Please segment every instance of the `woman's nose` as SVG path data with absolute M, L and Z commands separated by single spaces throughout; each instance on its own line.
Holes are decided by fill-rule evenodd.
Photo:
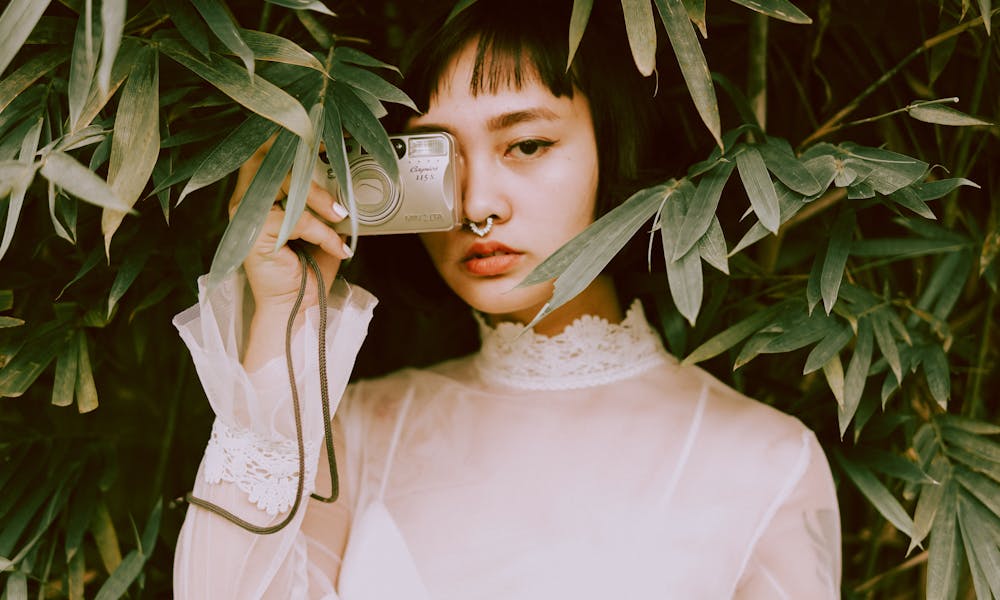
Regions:
M 461 180 L 463 211 L 465 218 L 473 222 L 482 222 L 492 215 L 495 222 L 503 222 L 509 219 L 511 214 L 511 205 L 508 197 L 504 192 L 504 182 L 502 176 L 501 169 L 487 157 L 474 157 L 466 156 L 464 159 Z

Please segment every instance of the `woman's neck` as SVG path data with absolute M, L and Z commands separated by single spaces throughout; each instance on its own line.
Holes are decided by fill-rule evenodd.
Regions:
M 619 302 L 614 285 L 610 277 L 601 274 L 590 285 L 574 298 L 555 310 L 536 324 L 533 329 L 538 334 L 549 336 L 557 335 L 578 318 L 585 315 L 592 315 L 605 319 L 611 323 L 620 323 L 624 317 L 624 313 Z M 500 322 L 517 322 L 528 324 L 542 307 L 540 306 L 509 314 L 497 315 L 485 315 L 488 323 L 493 326 Z

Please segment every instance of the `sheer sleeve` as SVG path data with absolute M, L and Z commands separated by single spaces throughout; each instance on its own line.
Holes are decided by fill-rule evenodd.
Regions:
M 834 485 L 824 453 L 811 432 L 804 432 L 803 446 L 796 465 L 772 506 L 768 517 L 762 525 L 747 562 L 734 597 L 741 600 L 752 600 L 762 598 L 788 599 L 803 598 L 835 600 L 840 597 L 841 562 L 839 513 Z
M 243 274 L 237 273 L 209 292 L 204 276 L 199 282 L 199 303 L 175 317 L 174 323 L 189 349 L 204 390 L 217 418 L 194 484 L 194 495 L 219 505 L 256 525 L 272 525 L 284 520 L 294 499 L 299 475 L 295 427 L 288 376 L 283 350 L 254 374 L 242 368 L 240 353 L 245 333 L 243 315 L 251 308 Z M 346 501 L 328 505 L 306 500 L 289 526 L 276 533 L 263 536 L 251 533 L 206 510 L 191 505 L 180 534 L 175 557 L 174 588 L 175 598 L 336 598 L 332 576 L 336 572 L 348 520 Z M 307 311 L 306 322 L 293 337 L 292 356 L 302 413 L 306 465 L 304 498 L 318 486 L 324 495 L 330 487 L 324 453 L 318 370 L 318 307 Z M 366 291 L 338 279 L 330 296 L 326 342 L 331 410 L 335 409 L 345 390 L 355 357 L 365 336 L 376 300 Z

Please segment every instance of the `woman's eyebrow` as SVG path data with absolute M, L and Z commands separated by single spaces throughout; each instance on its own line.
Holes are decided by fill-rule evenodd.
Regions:
M 501 114 L 491 118 L 487 122 L 487 128 L 491 131 L 500 131 L 514 126 L 521 123 L 539 120 L 553 121 L 558 119 L 559 115 L 550 109 L 545 107 L 538 107 L 510 112 Z

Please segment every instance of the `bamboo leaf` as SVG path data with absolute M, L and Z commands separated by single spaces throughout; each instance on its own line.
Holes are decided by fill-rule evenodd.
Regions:
M 67 572 L 68 594 L 69 600 L 84 600 L 84 595 L 86 567 L 84 553 L 77 553 L 68 560 Z
M 325 73 L 322 63 L 314 56 L 296 43 L 286 38 L 266 32 L 245 29 L 241 29 L 240 33 L 256 59 L 306 67 Z
M 54 151 L 47 155 L 43 160 L 40 173 L 50 181 L 82 200 L 95 205 L 124 211 L 131 210 L 129 206 L 123 202 L 104 180 L 69 155 L 58 151 Z
M 135 62 L 123 90 L 115 120 L 108 174 L 108 183 L 117 196 L 131 209 L 138 200 L 151 176 L 159 154 L 160 145 L 159 124 L 159 87 L 158 54 L 154 48 L 145 48 Z M 105 209 L 102 215 L 102 231 L 104 236 L 106 253 L 109 257 L 111 240 L 128 211 Z
M 920 198 L 915 190 L 911 187 L 904 187 L 890 194 L 889 198 L 899 205 L 927 219 L 936 220 L 936 216 L 930 208 Z
M 91 525 L 91 532 L 98 549 L 99 554 L 106 571 L 110 574 L 116 570 L 122 561 L 118 540 L 107 506 L 102 499 L 97 505 Z
M 931 600 L 947 600 L 955 598 L 961 573 L 962 556 L 956 520 L 957 508 L 957 491 L 955 485 L 948 485 L 943 494 L 941 504 L 936 513 L 931 533 L 927 573 L 927 598 Z
M 963 178 L 950 178 L 930 182 L 914 184 L 911 188 L 916 192 L 919 199 L 924 202 L 938 199 L 952 192 L 961 186 L 969 186 L 980 190 L 980 186 L 974 182 Z
M 296 139 L 290 132 L 280 131 L 274 143 L 263 160 L 259 169 L 252 180 L 219 243 L 214 256 L 208 279 L 210 289 L 218 284 L 241 265 L 259 235 L 267 214 L 270 210 L 293 161 Z
M 837 454 L 837 460 L 851 480 L 878 511 L 882 515 L 900 531 L 908 536 L 912 537 L 914 527 L 911 518 L 896 499 L 871 471 L 860 465 L 852 462 Z
M 912 104 L 906 108 L 909 115 L 915 119 L 924 122 L 941 125 L 950 126 L 990 126 L 994 123 L 971 116 L 952 108 L 938 104 L 920 103 L 922 104 Z
M 779 182 L 774 184 L 778 195 L 780 222 L 785 223 L 806 205 L 800 196 Z M 770 234 L 766 227 L 759 221 L 751 226 L 743 237 L 730 252 L 730 256 L 734 255 Z
M 11 0 L 0 16 L 0 75 L 2 75 L 33 30 L 47 7 L 50 0 Z
M 77 400 L 78 411 L 82 414 L 95 410 L 99 405 L 96 386 L 94 381 L 86 335 L 83 329 L 77 331 L 78 357 L 78 373 L 76 379 L 75 395 Z
M 703 276 L 700 256 L 697 250 L 693 249 L 680 259 L 672 262 L 667 258 L 666 270 L 671 295 L 678 310 L 693 327 L 701 305 L 703 293 Z M 664 254 L 669 255 L 671 245 L 665 236 L 663 238 Z
M 53 386 L 51 403 L 56 406 L 64 407 L 72 404 L 75 394 L 75 389 L 78 370 L 79 344 L 68 344 L 59 355 L 56 362 L 55 376 Z
M 956 446 L 963 448 L 969 452 L 984 459 L 994 463 L 1000 464 L 1000 444 L 992 441 L 980 435 L 957 429 L 948 428 L 944 433 L 946 441 Z
M 210 48 L 208 27 L 192 5 L 189 0 L 167 0 L 167 9 L 171 19 L 182 37 L 206 59 L 210 59 Z
M 323 139 L 324 113 L 324 106 L 322 102 L 317 102 L 310 111 L 310 117 L 314 130 L 313 130 L 312 144 L 300 139 L 293 160 L 285 211 L 285 215 L 275 245 L 275 251 L 281 248 L 288 240 L 289 235 L 305 209 L 308 194 L 319 156 L 320 144 Z
M 266 0 L 270 3 L 298 10 L 310 10 L 332 16 L 337 16 L 319 0 Z
M 330 87 L 330 94 L 337 107 L 343 126 L 360 145 L 373 156 L 386 171 L 389 177 L 394 180 L 398 180 L 398 165 L 396 155 L 382 126 L 358 97 L 353 88 L 345 84 L 335 81 Z
M 74 133 L 87 127 L 107 104 L 127 78 L 132 68 L 133 63 L 137 57 L 141 55 L 139 44 L 133 40 L 125 39 L 112 68 L 108 89 L 103 90 L 100 85 L 90 87 L 90 92 L 76 122 L 72 123 Z
M 395 66 L 377 59 L 357 49 L 346 46 L 338 46 L 334 52 L 334 56 L 337 61 L 343 63 L 375 68 L 381 68 L 391 70 L 399 74 L 399 69 Z
M 833 226 L 820 277 L 820 290 L 827 315 L 831 312 L 837 299 L 847 260 L 851 252 L 853 235 L 856 224 L 854 211 L 846 210 L 839 215 Z
M 351 220 L 350 227 L 351 249 L 352 253 L 356 248 L 358 220 L 357 215 L 357 205 L 354 195 L 353 184 L 348 162 L 346 147 L 346 141 L 343 135 L 343 126 L 338 107 L 329 96 L 326 101 L 324 136 L 327 157 L 329 158 L 333 176 L 337 183 L 339 192 L 338 197 L 342 203 L 346 200 L 346 204 Z
M 873 344 L 873 333 L 870 318 L 863 318 L 858 320 L 858 332 L 854 352 L 848 366 L 845 378 L 844 405 L 838 413 L 841 437 L 846 431 L 847 427 L 857 411 L 865 387 L 872 358 Z
M 879 148 L 864 147 L 851 144 L 843 144 L 842 148 L 847 154 L 844 161 L 845 168 L 864 175 L 863 180 L 880 194 L 887 195 L 901 188 L 914 183 L 923 178 L 927 171 L 928 164 L 910 157 Z
M 714 357 L 728 350 L 743 340 L 772 322 L 775 317 L 792 306 L 792 301 L 788 300 L 755 312 L 746 318 L 709 339 L 683 359 L 682 364 L 694 364 Z
M 366 92 L 380 99 L 406 106 L 416 111 L 417 107 L 407 95 L 399 89 L 372 72 L 341 63 L 335 63 L 331 69 L 330 74 L 334 79 Z
M 892 334 L 889 322 L 884 313 L 888 308 L 871 313 L 871 317 L 875 339 L 882 354 L 885 358 L 891 369 L 893 374 L 898 382 L 901 382 L 903 377 L 902 370 L 902 365 L 898 347 Z
M 472 5 L 477 1 L 475 0 L 458 0 L 446 19 L 446 23 L 450 21 L 461 12 Z
M 795 6 L 786 0 L 731 0 L 734 2 L 755 11 L 780 20 L 798 24 L 812 24 L 812 19 Z
M 760 152 L 754 147 L 746 147 L 745 151 L 736 155 L 736 163 L 740 176 L 753 209 L 763 227 L 772 233 L 776 233 L 780 224 L 780 211 L 777 193 Z
M 951 467 L 946 459 L 941 456 L 936 456 L 931 464 L 930 475 L 935 481 L 921 486 L 921 491 L 914 515 L 914 528 L 907 554 L 911 553 L 915 547 L 921 546 L 924 540 L 929 533 L 943 499 L 945 490 L 951 483 Z
M 806 318 L 796 320 L 789 326 L 783 327 L 781 332 L 763 348 L 762 353 L 781 353 L 790 352 L 801 348 L 818 341 L 827 339 L 832 336 L 836 336 L 842 332 L 843 327 L 837 318 L 819 313 L 806 314 Z
M 705 234 L 697 243 L 697 250 L 702 259 L 720 271 L 728 275 L 729 273 L 727 253 L 727 247 L 723 231 L 718 218 L 713 218 L 710 225 L 709 229 Z
M 686 11 L 680 0 L 654 0 L 660 15 L 689 92 L 701 118 L 720 147 L 722 147 L 721 128 L 718 105 L 708 65 Z
M 56 186 L 52 181 L 49 181 L 47 187 L 48 203 L 50 218 L 57 235 L 73 244 L 76 244 L 75 220 L 77 203 L 58 193 Z M 57 213 L 60 201 L 63 201 L 62 214 L 70 216 L 65 227 Z M 66 208 L 67 202 L 72 208 L 70 213 Z
M 965 549 L 969 561 L 978 598 L 990 599 L 1000 596 L 1000 551 L 997 544 L 997 538 L 1000 533 L 1000 527 L 997 523 L 998 517 L 983 509 L 974 501 L 962 494 L 958 498 L 958 519 Z
M 223 44 L 227 48 L 241 59 L 251 80 L 254 78 L 254 54 L 243 38 L 239 28 L 232 15 L 224 4 L 213 0 L 190 0 L 215 35 Z
M 210 83 L 232 99 L 254 112 L 275 122 L 307 140 L 311 134 L 311 126 L 307 112 L 297 100 L 282 90 L 261 77 L 254 77 L 251 82 L 234 63 L 215 54 L 210 62 L 204 62 L 193 54 L 177 40 L 164 39 L 160 41 L 160 49 L 173 59 Z
M 881 257 L 889 257 L 899 260 L 932 254 L 954 253 L 970 246 L 970 243 L 962 241 L 933 239 L 895 238 L 884 238 L 880 239 L 855 240 L 851 246 L 850 253 L 855 256 L 872 258 Z
M 689 18 L 697 27 L 703 38 L 708 38 L 705 3 L 705 0 L 683 0 L 684 6 Z
M 822 367 L 825 378 L 837 402 L 838 408 L 842 409 L 845 405 L 844 395 L 845 393 L 845 380 L 843 366 L 840 358 L 838 354 L 834 354 Z
M 127 10 L 127 0 L 101 0 L 101 19 L 103 35 L 102 54 L 97 73 L 100 90 L 105 94 L 111 94 L 112 70 L 121 44 Z
M 274 134 L 278 127 L 276 123 L 256 115 L 252 115 L 234 129 L 199 162 L 189 180 L 183 189 L 178 199 L 178 204 L 192 192 L 214 183 L 237 169 L 252 156 L 255 151 Z
M 684 215 L 682 223 L 676 228 L 677 234 L 673 242 L 673 249 L 668 258 L 668 262 L 677 260 L 689 252 L 711 227 L 725 185 L 735 167 L 735 163 L 728 161 L 722 163 L 704 175 L 699 182 L 687 211 Z
M 791 189 L 805 196 L 815 196 L 821 193 L 825 189 L 811 172 L 799 161 L 787 140 L 779 138 L 768 136 L 765 143 L 756 147 L 760 153 L 767 167 L 780 181 Z
M 955 479 L 967 490 L 974 496 L 996 516 L 995 518 L 1000 519 L 1000 484 L 979 475 L 971 473 L 961 468 L 955 469 Z
M 142 271 L 152 250 L 152 244 L 144 244 L 140 243 L 140 249 L 133 248 L 125 257 L 112 284 L 109 294 L 107 305 L 106 318 L 110 320 L 116 305 Z
M 954 428 L 971 433 L 982 435 L 993 435 L 1000 434 L 1000 425 L 997 424 L 952 414 L 942 414 L 938 418 L 941 423 L 944 427 Z
M 117 600 L 125 595 L 129 587 L 140 574 L 145 563 L 145 559 L 138 550 L 132 550 L 103 584 L 96 595 L 95 600 Z
M 593 0 L 574 0 L 573 5 L 569 28 L 569 48 L 566 66 L 566 70 L 569 70 L 576 52 L 581 41 L 589 19 L 593 4 Z
M 603 216 L 556 251 L 533 270 L 517 287 L 525 287 L 545 282 L 555 278 L 553 295 L 529 324 L 529 328 L 566 302 L 573 298 L 589 285 L 634 233 L 658 211 L 674 192 L 675 182 L 671 181 L 635 193 L 626 201 Z
M 995 481 L 1000 483 L 1000 462 L 995 462 L 967 450 L 959 446 L 953 446 L 948 448 L 948 457 L 963 464 L 966 468 L 989 477 Z
M 102 39 L 102 29 L 100 21 L 94 22 L 90 13 L 85 10 L 80 13 L 75 33 L 71 57 L 70 69 L 68 85 L 68 94 L 69 121 L 71 131 L 75 131 L 92 89 L 98 62 L 98 58 L 95 49 Z
M 926 379 L 932 395 L 942 409 L 947 409 L 947 405 L 950 395 L 950 372 L 947 359 L 942 348 L 937 345 L 930 345 L 923 348 L 921 361 Z
M 57 49 L 52 49 L 31 58 L 5 78 L 0 81 L 0 114 L 4 111 L 16 98 L 34 83 L 67 60 L 66 52 Z
M 992 4 L 991 0 L 978 0 L 978 5 L 980 9 L 980 14 L 983 20 L 983 24 L 987 35 L 991 35 L 992 8 Z
M 43 122 L 43 117 L 39 116 L 21 141 L 21 148 L 19 154 L 19 162 L 25 167 L 15 172 L 14 177 L 8 178 L 6 182 L 11 184 L 11 190 L 7 205 L 7 212 L 3 234 L 0 240 L 0 259 L 2 259 L 10 245 L 15 230 L 17 226 L 27 190 L 35 174 L 34 157 L 37 150 Z M 0 168 L 0 173 L 7 170 Z
M 655 69 L 656 37 L 655 23 L 653 17 L 652 8 L 648 0 L 621 0 L 629 44 L 636 66 L 642 75 L 647 76 L 651 75 Z M 686 14 L 683 19 L 687 20 Z

